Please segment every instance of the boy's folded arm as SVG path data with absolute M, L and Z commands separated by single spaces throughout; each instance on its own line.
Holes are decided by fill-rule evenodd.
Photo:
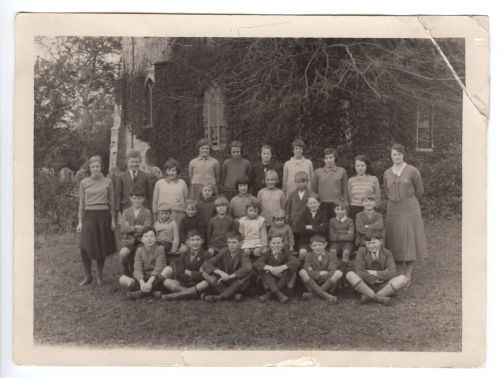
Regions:
M 294 271 L 298 269 L 300 265 L 300 261 L 294 256 L 291 254 L 289 254 L 289 260 L 285 265 L 292 271 Z
M 370 284 L 373 284 L 377 279 L 378 278 L 373 275 L 372 275 L 367 271 L 365 262 L 363 258 L 359 252 L 358 253 L 355 262 L 355 271 L 362 280 L 365 281 Z
M 267 252 L 263 254 L 262 255 L 258 260 L 253 263 L 253 267 L 258 271 L 262 271 L 267 264 L 268 258 L 268 254 Z
M 241 258 L 241 264 L 240 268 L 233 273 L 234 276 L 240 278 L 245 276 L 251 273 L 252 269 L 252 265 L 250 259 L 247 255 L 243 254 Z

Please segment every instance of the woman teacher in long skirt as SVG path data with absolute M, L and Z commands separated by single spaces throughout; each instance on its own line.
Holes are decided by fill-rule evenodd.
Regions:
M 399 144 L 394 144 L 391 148 L 391 158 L 394 165 L 385 171 L 383 180 L 385 193 L 387 198 L 386 231 L 386 246 L 392 253 L 396 262 L 397 274 L 404 274 L 410 281 L 417 260 L 428 256 L 427 245 L 425 233 L 419 202 L 423 194 L 423 187 L 419 169 L 404 162 L 405 148 Z
M 92 283 L 91 266 L 91 260 L 97 260 L 97 284 L 102 286 L 103 280 L 102 276 L 104 264 L 106 257 L 116 252 L 116 246 L 115 237 L 113 232 L 115 227 L 114 212 L 114 190 L 112 180 L 103 176 L 101 172 L 102 159 L 98 156 L 89 158 L 90 177 L 85 178 L 80 182 L 79 197 L 79 207 L 77 232 L 81 232 L 80 251 L 86 277 L 79 285 L 86 285 Z

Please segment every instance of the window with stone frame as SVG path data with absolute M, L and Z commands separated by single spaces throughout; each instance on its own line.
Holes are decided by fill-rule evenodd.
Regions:
M 210 145 L 213 150 L 222 150 L 226 148 L 227 130 L 227 124 L 225 116 L 225 105 L 223 93 L 221 88 L 215 85 L 205 91 L 203 107 L 203 120 L 205 137 L 209 140 Z
M 143 119 L 144 125 L 148 127 L 152 127 L 153 123 L 153 89 L 154 83 L 152 79 L 148 78 L 146 81 L 144 89 L 144 104 Z
M 432 152 L 434 149 L 433 126 L 434 116 L 434 108 L 432 104 L 422 104 L 417 107 L 416 122 L 416 150 L 424 152 Z

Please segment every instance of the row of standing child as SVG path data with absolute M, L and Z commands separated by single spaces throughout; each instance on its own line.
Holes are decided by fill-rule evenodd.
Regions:
M 289 221 L 296 231 L 299 229 L 298 224 L 300 224 L 297 217 L 290 216 L 290 208 L 289 204 L 293 203 L 294 194 L 297 194 L 300 202 L 304 203 L 304 198 L 309 203 L 308 197 L 316 197 L 311 200 L 312 205 L 307 208 L 310 208 L 315 206 L 319 207 L 318 198 L 307 188 L 300 188 L 301 182 L 306 183 L 306 187 L 310 184 L 310 180 L 308 180 L 311 174 L 306 171 L 298 171 L 293 177 L 293 185 L 290 185 L 289 172 L 300 168 L 305 159 L 302 155 L 304 144 L 300 141 L 295 141 L 293 146 L 294 156 L 290 161 L 285 164 L 283 176 L 286 181 L 284 184 L 284 188 L 288 188 L 289 191 L 295 185 L 299 186 L 298 191 L 290 192 L 286 200 L 283 192 L 275 187 L 278 182 L 278 173 L 271 170 L 266 171 L 265 182 L 266 187 L 259 191 L 257 196 L 266 214 L 266 218 L 264 218 L 264 223 L 260 220 L 261 225 L 256 229 L 261 230 L 267 230 L 270 226 L 270 219 L 272 219 L 273 214 L 277 214 L 274 208 L 282 210 L 284 206 L 287 211 L 285 215 L 286 220 Z M 317 183 L 316 187 L 324 200 L 321 205 L 327 211 L 335 206 L 335 202 L 327 200 L 333 197 L 340 198 L 339 193 L 343 195 L 347 192 L 341 188 L 338 188 L 338 183 L 345 184 L 346 180 L 345 170 L 335 165 L 336 157 L 336 152 L 332 149 L 325 149 L 325 166 L 323 170 L 317 170 L 312 174 L 313 180 Z M 177 193 L 181 193 L 184 198 L 186 198 L 187 188 L 181 179 L 178 179 L 179 169 L 178 164 L 173 160 L 169 160 L 166 165 L 166 169 L 165 170 L 166 176 L 165 180 L 161 180 L 155 185 L 152 208 L 154 212 L 157 214 L 158 222 L 161 223 L 159 207 L 161 206 L 168 208 L 173 212 L 175 216 L 171 218 L 177 218 L 182 227 L 182 220 L 184 217 L 184 212 L 189 213 L 189 211 L 185 205 L 184 211 L 182 208 L 170 206 L 168 202 L 174 202 L 178 207 L 180 201 L 177 199 L 180 197 L 175 195 L 175 191 L 161 190 L 159 184 L 161 181 L 165 181 L 167 184 L 172 183 L 176 184 L 177 188 L 180 187 L 180 192 L 178 189 Z M 192 160 L 190 164 L 190 176 L 192 179 L 191 192 L 191 196 L 196 196 L 196 191 L 201 191 L 201 201 L 199 201 L 197 205 L 201 204 L 210 197 L 210 189 L 214 190 L 216 188 L 215 184 L 217 183 L 216 174 L 216 170 L 214 170 L 214 182 L 202 184 L 199 180 L 200 176 L 198 171 L 201 165 L 212 167 L 216 166 L 213 161 L 215 159 L 208 157 L 209 149 L 208 145 L 201 142 L 199 146 L 200 157 Z M 365 160 L 361 159 L 356 159 L 356 167 L 358 174 L 362 180 L 353 180 L 358 182 L 359 185 L 350 186 L 351 190 L 348 191 L 350 198 L 354 200 L 357 195 L 359 201 L 360 188 L 366 189 L 367 186 L 375 191 L 374 197 L 375 201 L 379 200 L 380 196 L 380 191 L 377 179 L 372 176 L 362 177 L 364 175 L 359 173 L 358 165 L 363 165 L 366 172 L 366 157 Z M 232 176 L 234 179 L 235 186 L 233 190 L 237 190 L 240 192 L 235 196 L 236 200 L 233 204 L 233 209 L 239 209 L 240 215 L 244 202 L 240 197 L 248 197 L 249 195 L 240 191 L 240 187 L 244 187 L 246 183 L 246 191 L 248 191 L 248 183 L 243 182 L 245 179 L 233 172 Z M 233 156 L 236 160 L 241 159 L 241 146 L 234 147 L 234 145 L 231 150 Z M 172 245 L 169 252 L 175 254 L 177 251 L 175 247 L 175 232 L 170 232 L 170 234 L 174 234 L 174 238 L 170 237 Z M 248 223 L 247 227 L 250 231 L 255 230 L 255 226 L 250 225 L 256 222 L 248 222 L 244 219 L 243 224 L 243 232 L 245 235 L 245 224 Z M 307 224 L 303 227 L 305 231 L 317 232 L 312 227 L 315 227 L 311 224 Z M 254 245 L 257 239 L 264 239 L 259 243 L 263 244 L 266 243 L 266 238 L 262 238 L 262 234 L 258 237 L 253 239 Z M 219 239 L 219 246 L 223 246 L 225 241 L 223 233 Z M 134 186 L 137 186 L 137 175 L 130 173 L 133 178 Z M 125 202 L 122 194 L 121 198 L 119 197 L 117 202 L 121 205 Z M 343 254 L 346 255 L 346 250 L 344 247 L 348 241 L 342 241 Z M 120 181 L 124 180 L 118 180 L 117 187 L 117 192 L 120 192 Z M 254 218 L 259 220 L 258 209 L 253 208 L 255 214 L 256 212 L 258 216 Z M 299 257 L 304 257 L 305 253 L 305 249 L 299 248 L 299 252 L 302 249 L 302 255 Z M 213 246 L 209 246 L 210 252 L 215 252 L 215 248 Z M 302 240 L 300 234 L 298 240 L 301 240 L 302 245 L 308 244 Z M 210 230 L 210 221 L 207 233 L 213 232 L 215 229 Z M 244 218 L 249 218 L 249 220 L 254 220 L 247 214 Z M 128 161 L 133 160 L 134 156 L 130 155 Z M 192 180 L 197 175 L 194 173 L 198 173 L 198 180 Z M 267 148 L 263 148 L 263 157 L 266 152 Z M 214 235 L 208 234 L 207 241 Z M 233 153 L 235 148 L 239 149 L 238 153 Z M 266 196 L 267 192 L 271 192 L 271 196 Z M 254 247 L 258 251 L 261 246 Z M 333 240 L 334 244 L 341 241 Z M 339 176 L 337 177 L 328 177 L 328 173 L 331 176 Z M 124 228 L 125 230 L 128 224 L 124 224 Z M 276 218 L 280 221 L 280 215 Z M 312 220 L 317 219 L 314 215 Z M 164 198 L 167 201 L 161 202 Z M 243 165 L 247 168 L 247 163 Z M 343 217 L 338 217 L 339 221 Z M 300 232 L 295 232 L 296 236 Z M 227 188 L 224 192 L 228 193 Z M 221 196 L 220 201 L 224 200 Z M 263 224 L 267 225 L 264 229 Z M 160 198 L 162 193 L 164 197 Z M 252 207 L 250 207 L 250 211 L 252 212 Z M 98 260 L 98 269 L 99 267 L 99 258 Z M 307 196 L 303 195 L 307 192 Z M 305 224 L 303 220 L 301 224 Z M 261 251 L 256 253 L 258 254 L 262 252 Z M 263 167 L 264 165 L 264 158 L 263 160 Z M 311 165 L 311 172 L 312 170 L 312 163 Z M 245 169 L 245 173 L 247 173 L 246 168 Z M 227 209 L 227 202 L 225 206 Z M 227 165 L 225 161 L 224 165 Z M 302 197 L 300 194 L 302 191 Z M 249 201 L 251 198 L 247 198 Z M 332 218 L 333 221 L 336 218 Z M 154 200 L 156 196 L 156 201 Z

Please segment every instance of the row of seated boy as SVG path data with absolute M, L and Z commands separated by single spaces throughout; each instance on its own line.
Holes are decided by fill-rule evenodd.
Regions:
M 261 203 L 256 200 L 250 200 L 246 205 L 246 215 L 237 220 L 228 215 L 228 201 L 222 195 L 215 200 L 215 215 L 210 218 L 207 227 L 197 213 L 196 201 L 188 201 L 186 214 L 178 226 L 168 205 L 162 203 L 158 208 L 158 218 L 154 225 L 157 232 L 157 242 L 165 248 L 167 260 L 172 260 L 187 248 L 186 239 L 188 231 L 197 230 L 205 241 L 204 246 L 212 256 L 226 246 L 226 237 L 229 232 L 240 232 L 243 236 L 242 248 L 254 258 L 258 258 L 262 253 L 270 248 L 268 242 L 273 235 L 282 236 L 286 248 L 297 253 L 300 260 L 304 261 L 309 248 L 308 241 L 313 234 L 321 234 L 330 240 L 330 251 L 342 256 L 341 270 L 345 273 L 348 261 L 352 258 L 355 247 L 363 246 L 365 233 L 370 230 L 377 230 L 384 234 L 384 227 L 382 215 L 374 210 L 375 200 L 373 193 L 367 193 L 363 202 L 364 210 L 356 215 L 356 222 L 346 216 L 346 207 L 341 204 L 335 206 L 335 216 L 328 221 L 317 196 L 310 191 L 302 211 L 296 217 L 289 219 L 290 225 L 286 224 L 286 215 L 284 210 L 280 209 L 275 212 L 270 225 L 261 214 Z M 125 275 L 131 276 L 135 250 L 140 243 L 139 235 L 143 228 L 153 225 L 153 217 L 152 212 L 143 206 L 144 196 L 137 189 L 130 192 L 131 207 L 124 211 L 121 218 L 121 230 L 123 237 L 120 259 Z
M 282 236 L 273 236 L 270 241 L 270 249 L 265 251 L 252 263 L 250 255 L 242 249 L 242 235 L 231 231 L 226 238 L 226 246 L 213 257 L 203 247 L 203 238 L 197 230 L 188 231 L 187 248 L 176 260 L 174 264 L 168 265 L 163 246 L 156 242 L 156 230 L 152 227 L 145 227 L 141 233 L 141 243 L 135 255 L 132 277 L 123 274 L 119 280 L 120 284 L 128 289 L 128 296 L 133 300 L 149 295 L 166 300 L 174 300 L 192 298 L 200 298 L 208 302 L 221 301 L 231 299 L 241 301 L 244 292 L 252 285 L 258 285 L 265 291 L 259 298 L 263 303 L 274 297 L 281 303 L 288 302 L 287 292 L 297 272 L 307 290 L 302 296 L 305 300 L 315 295 L 331 304 L 338 301 L 333 292 L 343 274 L 338 268 L 336 253 L 328 252 L 326 239 L 321 235 L 315 234 L 310 239 L 310 250 L 305 257 L 303 264 L 285 246 Z M 387 305 L 390 301 L 389 297 L 405 286 L 407 281 L 404 275 L 395 277 L 395 265 L 391 252 L 381 246 L 382 234 L 377 231 L 368 231 L 365 236 L 366 246 L 358 248 L 354 270 L 347 272 L 345 278 L 350 285 L 361 294 L 361 302 L 375 301 Z

